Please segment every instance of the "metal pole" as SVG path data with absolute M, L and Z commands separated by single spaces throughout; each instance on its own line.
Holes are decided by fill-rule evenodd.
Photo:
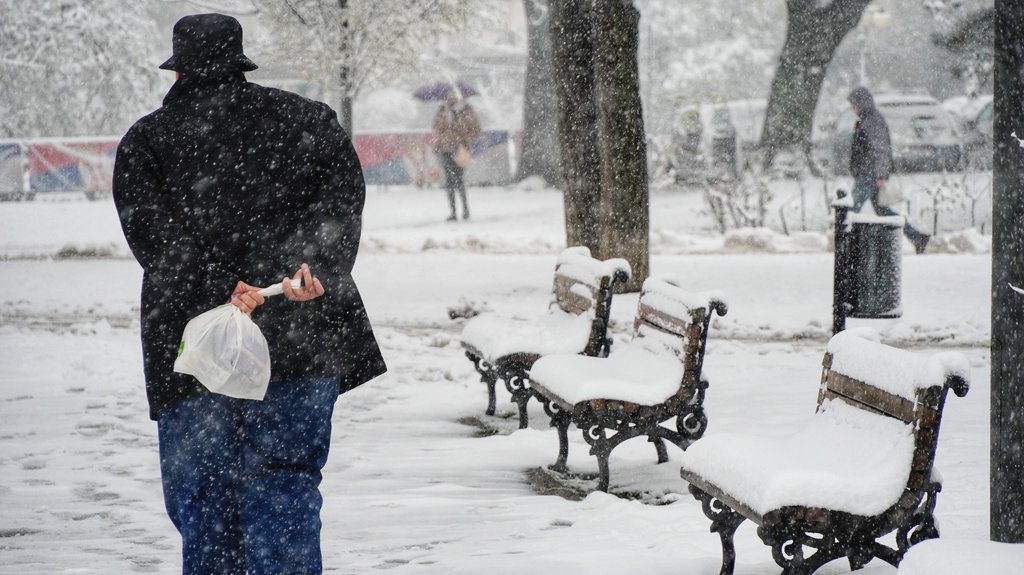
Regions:
M 844 231 L 848 208 L 844 202 L 837 201 L 833 203 L 835 213 L 834 236 L 834 271 L 833 294 L 833 324 L 832 331 L 834 335 L 845 329 L 847 312 L 846 302 L 848 298 L 851 273 L 849 246 L 847 239 L 848 234 Z M 848 195 L 844 190 L 837 190 L 837 200 L 842 200 Z

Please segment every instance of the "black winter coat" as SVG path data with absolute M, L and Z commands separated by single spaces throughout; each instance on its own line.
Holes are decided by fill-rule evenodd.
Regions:
M 128 245 L 144 270 L 141 315 L 145 377 L 151 417 L 155 420 L 163 408 L 202 389 L 196 379 L 172 371 L 184 325 L 192 316 L 227 302 L 238 280 L 261 287 L 279 283 L 306 262 L 325 287 L 325 296 L 306 302 L 291 302 L 282 297 L 271 298 L 252 315 L 269 342 L 273 379 L 294 376 L 340 376 L 342 393 L 384 373 L 386 369 L 351 272 L 358 248 L 365 191 L 360 165 L 350 140 L 328 106 L 286 92 L 249 83 L 240 73 L 224 78 L 185 77 L 173 84 L 160 109 L 139 120 L 120 141 L 115 164 L 114 197 Z
M 860 114 L 854 128 L 851 150 L 850 165 L 851 174 L 856 178 L 879 179 L 888 179 L 893 170 L 893 161 L 889 130 L 884 118 L 874 105 L 873 100 L 869 97 L 860 110 Z

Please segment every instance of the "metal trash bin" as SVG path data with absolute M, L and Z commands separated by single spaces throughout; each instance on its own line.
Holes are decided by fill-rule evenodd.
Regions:
M 850 231 L 849 240 L 852 287 L 852 297 L 847 300 L 852 305 L 847 317 L 860 318 L 897 318 L 902 316 L 901 293 L 902 263 L 902 230 L 905 220 L 899 216 L 886 217 L 868 216 L 851 213 L 847 219 Z

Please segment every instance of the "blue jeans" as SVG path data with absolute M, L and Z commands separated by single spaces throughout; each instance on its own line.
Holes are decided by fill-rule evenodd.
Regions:
M 854 212 L 859 212 L 863 205 L 870 199 L 874 208 L 875 213 L 880 216 L 897 216 L 901 215 L 888 207 L 879 205 L 878 201 L 879 187 L 876 180 L 871 178 L 857 178 L 852 192 L 854 204 L 853 209 Z M 913 227 L 908 218 L 904 217 L 905 222 L 903 230 L 905 235 L 912 241 L 917 239 L 926 234 L 924 234 Z
M 331 418 L 339 390 L 338 378 L 298 378 L 271 382 L 264 401 L 241 400 L 207 392 L 175 403 L 157 417 L 162 479 L 166 509 L 183 539 L 183 575 L 210 575 L 319 574 L 323 571 L 320 547 L 321 470 L 327 459 L 331 434 Z

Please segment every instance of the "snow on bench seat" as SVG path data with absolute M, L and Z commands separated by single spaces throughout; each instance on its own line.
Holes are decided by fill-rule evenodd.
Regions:
M 541 384 L 555 400 L 562 399 L 564 406 L 570 408 L 574 404 L 592 399 L 607 399 L 646 405 L 655 405 L 663 402 L 678 391 L 684 372 L 684 367 L 678 358 L 670 354 L 660 353 L 641 341 L 637 340 L 614 350 L 608 358 L 597 358 L 582 356 L 551 355 L 542 358 L 536 362 L 530 372 L 531 379 Z
M 821 410 L 804 429 L 787 437 L 771 437 L 709 432 L 681 455 L 683 467 L 729 494 L 760 516 L 785 506 L 798 505 L 831 509 L 861 515 L 874 515 L 882 512 L 898 501 L 905 487 L 914 449 L 913 426 L 892 418 L 882 418 L 833 399 L 824 403 Z
M 592 318 L 586 314 L 576 315 L 565 312 L 559 309 L 554 309 L 544 315 L 527 320 L 513 320 L 494 314 L 482 314 L 469 321 L 462 332 L 462 341 L 480 352 L 487 361 L 494 362 L 499 358 L 514 353 L 524 353 L 541 355 L 554 354 L 580 354 L 587 347 L 592 329 Z

